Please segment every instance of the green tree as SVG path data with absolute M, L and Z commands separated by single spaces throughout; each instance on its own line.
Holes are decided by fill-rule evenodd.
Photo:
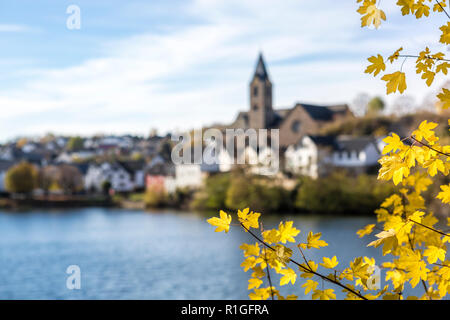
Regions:
M 377 96 L 377 97 L 372 98 L 368 103 L 368 114 L 372 115 L 376 115 L 381 113 L 384 109 L 385 108 L 385 104 L 384 100 L 380 97 Z
M 148 188 L 145 193 L 144 198 L 145 205 L 150 208 L 156 208 L 165 206 L 167 203 L 168 197 L 167 199 L 167 194 L 164 189 L 165 188 L 159 187 L 154 187 L 152 188 Z
M 104 195 L 109 195 L 109 192 L 112 186 L 111 182 L 109 181 L 103 181 L 103 183 L 101 185 L 101 189 Z
M 27 162 L 21 162 L 8 170 L 5 177 L 5 184 L 6 190 L 12 193 L 30 193 L 37 186 L 38 178 L 38 170 L 31 164 Z
M 194 198 L 192 202 L 192 207 L 197 210 L 215 210 L 218 208 L 222 208 L 226 206 L 226 199 L 227 191 L 229 187 L 230 183 L 230 174 L 226 173 L 222 174 L 213 175 L 207 178 L 205 182 L 205 185 L 202 189 L 195 193 Z
M 74 151 L 81 150 L 84 146 L 84 140 L 80 137 L 76 136 L 78 137 L 71 137 L 67 144 L 67 149 L 70 151 Z

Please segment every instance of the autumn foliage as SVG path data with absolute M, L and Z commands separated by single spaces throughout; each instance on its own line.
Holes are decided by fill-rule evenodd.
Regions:
M 301 232 L 290 221 L 280 222 L 278 228 L 265 230 L 259 221 L 260 214 L 247 209 L 237 211 L 237 224 L 251 235 L 256 242 L 239 246 L 244 255 L 243 270 L 251 272 L 248 286 L 250 299 L 297 299 L 295 295 L 282 296 L 275 286 L 296 285 L 299 281 L 307 294 L 311 294 L 312 298 L 324 300 L 336 299 L 336 288 L 343 291 L 346 299 L 366 300 L 379 299 L 416 299 L 431 300 L 445 298 L 450 291 L 450 262 L 447 258 L 447 247 L 450 240 L 450 235 L 437 227 L 439 221 L 428 208 L 423 196 L 438 175 L 448 176 L 450 172 L 450 146 L 442 144 L 435 131 L 438 124 L 425 120 L 409 136 L 403 137 L 393 133 L 386 138 L 378 179 L 390 181 L 400 187 L 398 192 L 389 196 L 376 211 L 377 225 L 371 224 L 356 232 L 360 238 L 373 233 L 375 229 L 381 229 L 375 235 L 377 239 L 367 244 L 380 249 L 389 260 L 381 264 L 385 277 L 386 285 L 379 287 L 374 285 L 375 258 L 357 257 L 346 266 L 340 264 L 338 257 L 323 257 L 321 261 L 314 261 L 307 258 L 309 250 L 317 250 L 328 245 L 319 233 L 309 232 L 305 243 L 296 243 L 295 237 Z M 406 76 L 401 64 L 396 72 L 386 73 L 386 63 L 395 66 L 399 59 L 415 59 L 416 71 L 428 87 L 432 84 L 437 74 L 447 75 L 450 60 L 441 52 L 431 52 L 428 47 L 417 53 L 404 54 L 401 47 L 385 58 L 380 54 L 368 58 L 369 64 L 365 72 L 376 76 L 381 75 L 381 80 L 386 82 L 386 94 L 398 92 L 403 93 L 407 88 Z M 433 13 L 448 18 L 449 22 L 440 27 L 438 41 L 443 45 L 450 45 L 450 16 L 446 10 L 449 1 L 415 0 L 397 0 L 402 15 L 414 15 L 417 19 L 428 17 Z M 377 29 L 387 17 L 375 0 L 357 0 L 362 27 L 373 26 Z M 228 232 L 232 223 L 232 216 L 221 210 L 220 216 L 207 220 L 211 225 L 216 226 L 216 232 L 223 231 Z M 434 195 L 445 205 L 450 204 L 450 185 L 440 185 L 440 192 Z M 443 88 L 437 97 L 442 108 L 450 108 L 450 90 Z M 405 296 L 405 287 L 418 287 L 423 288 L 420 296 Z M 279 284 L 272 283 L 270 274 L 275 272 L 281 275 Z M 295 259 L 293 250 L 288 247 L 287 243 L 295 243 L 300 262 Z M 328 283 L 329 287 L 319 286 L 319 282 Z M 446 225 L 450 226 L 448 217 Z

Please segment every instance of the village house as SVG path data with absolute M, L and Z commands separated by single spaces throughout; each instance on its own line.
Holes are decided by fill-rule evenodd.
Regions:
M 332 170 L 339 168 L 344 168 L 357 173 L 363 172 L 376 165 L 380 155 L 376 139 L 372 137 L 322 136 L 307 135 L 300 139 L 298 143 L 290 146 L 286 149 L 285 156 L 285 170 L 290 173 L 309 176 L 315 178 L 328 174 Z
M 197 188 L 202 186 L 205 178 L 211 174 L 219 172 L 219 163 L 209 164 L 202 162 L 196 162 L 194 163 L 184 163 L 175 165 L 175 184 L 176 188 L 183 188 L 188 187 Z
M 144 189 L 146 184 L 145 179 L 145 161 L 141 160 L 135 160 L 133 161 L 120 161 L 118 162 L 128 173 L 129 174 L 133 184 L 135 190 L 142 190 Z
M 102 192 L 105 183 L 108 182 L 111 184 L 111 189 L 117 192 L 130 192 L 134 190 L 135 185 L 132 177 L 129 172 L 118 163 L 113 163 L 105 162 L 98 165 L 96 164 L 91 164 L 88 169 L 86 173 L 84 182 L 86 190 L 91 191 Z
M 154 159 L 147 169 L 146 172 L 146 189 L 155 191 L 156 190 L 160 190 L 164 191 L 168 193 L 173 193 L 176 189 L 175 170 L 174 166 L 165 161 L 162 157 Z

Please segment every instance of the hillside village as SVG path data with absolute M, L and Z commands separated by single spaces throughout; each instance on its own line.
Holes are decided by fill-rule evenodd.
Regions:
M 101 193 L 127 193 L 154 188 L 159 188 L 170 194 L 181 188 L 198 188 L 203 185 L 205 177 L 233 170 L 233 159 L 225 150 L 219 155 L 220 163 L 216 165 L 196 164 L 187 163 L 174 165 L 171 160 L 171 150 L 174 144 L 170 135 L 161 136 L 154 133 L 145 138 L 127 135 L 119 136 L 74 137 L 54 136 L 50 135 L 39 139 L 20 139 L 0 146 L 0 193 L 6 194 L 5 177 L 8 170 L 18 163 L 25 161 L 35 166 L 39 173 L 38 184 L 33 192 L 38 193 L 92 194 Z M 315 179 L 325 176 L 334 171 L 344 169 L 358 174 L 369 171 L 376 167 L 383 145 L 382 136 L 322 134 L 323 128 L 335 123 L 355 118 L 347 105 L 331 105 L 327 106 L 297 103 L 290 108 L 277 109 L 273 105 L 273 88 L 263 56 L 260 54 L 249 87 L 249 107 L 247 111 L 240 112 L 233 123 L 216 125 L 221 131 L 228 128 L 255 129 L 279 129 L 280 170 L 277 174 L 278 178 L 301 176 L 308 176 Z M 270 146 L 256 150 L 248 146 L 245 150 L 247 166 L 253 173 L 262 174 L 269 158 L 273 156 Z

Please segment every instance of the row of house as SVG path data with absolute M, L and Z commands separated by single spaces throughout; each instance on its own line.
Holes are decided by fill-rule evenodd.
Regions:
M 127 192 L 144 189 L 146 184 L 145 175 L 150 160 L 156 158 L 161 154 L 166 158 L 170 154 L 170 150 L 165 145 L 170 145 L 170 135 L 160 136 L 155 134 L 145 138 L 126 135 L 122 136 L 112 136 L 80 138 L 81 143 L 75 148 L 69 148 L 70 137 L 57 137 L 34 139 L 20 139 L 0 145 L 0 193 L 5 193 L 5 174 L 14 165 L 23 161 L 33 164 L 37 168 L 53 167 L 57 169 L 66 165 L 76 168 L 76 173 L 82 176 L 85 192 L 102 192 L 106 181 L 116 192 Z M 121 161 L 113 159 L 126 159 Z
M 180 187 L 198 187 L 202 185 L 204 178 L 211 174 L 219 172 L 228 172 L 243 161 L 252 173 L 265 175 L 279 173 L 308 176 L 314 178 L 324 176 L 335 170 L 343 169 L 357 173 L 355 174 L 366 172 L 377 165 L 384 144 L 381 139 L 368 136 L 361 137 L 305 135 L 295 144 L 289 145 L 282 154 L 274 154 L 279 151 L 268 147 L 257 150 L 248 146 L 240 157 L 245 158 L 240 161 L 238 155 L 232 155 L 223 147 L 217 156 L 218 161 L 217 165 L 208 165 L 204 163 L 192 164 L 181 164 L 175 166 L 175 186 Z M 274 167 L 273 160 L 279 158 L 278 167 Z
M 377 164 L 383 145 L 382 140 L 368 137 L 328 136 L 305 135 L 295 144 L 290 145 L 280 154 L 274 154 L 279 150 L 273 150 L 270 146 L 258 149 L 248 146 L 241 155 L 233 155 L 225 148 L 220 148 L 216 157 L 216 163 L 208 164 L 203 161 L 196 163 L 185 163 L 174 165 L 170 159 L 157 155 L 147 162 L 143 160 L 128 161 L 76 162 L 71 159 L 59 159 L 55 164 L 61 163 L 74 165 L 84 177 L 84 189 L 89 192 L 103 192 L 104 185 L 107 181 L 111 189 L 117 192 L 129 192 L 146 188 L 162 188 L 170 193 L 179 188 L 194 188 L 202 186 L 206 176 L 221 172 L 229 172 L 236 166 L 242 163 L 254 174 L 274 174 L 273 159 L 279 158 L 276 169 L 277 172 L 309 176 L 313 178 L 318 178 L 327 174 L 334 169 L 344 168 L 359 173 L 366 171 Z M 0 159 L 0 192 L 5 192 L 4 179 L 7 170 L 17 162 L 10 160 Z

